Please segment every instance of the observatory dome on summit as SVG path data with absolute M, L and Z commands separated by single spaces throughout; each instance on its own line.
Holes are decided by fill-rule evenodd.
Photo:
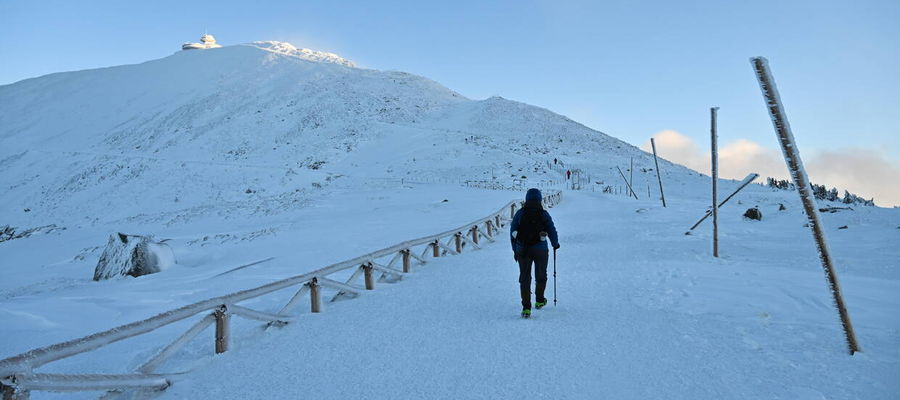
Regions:
M 223 47 L 221 45 L 217 44 L 215 39 L 212 35 L 204 33 L 200 39 L 201 43 L 186 42 L 182 46 L 182 50 L 206 49 Z

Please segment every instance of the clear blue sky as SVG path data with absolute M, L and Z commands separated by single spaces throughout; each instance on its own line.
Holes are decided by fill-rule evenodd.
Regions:
M 496 95 L 544 107 L 637 145 L 661 130 L 677 130 L 704 145 L 708 142 L 708 107 L 719 106 L 721 141 L 747 139 L 775 150 L 776 141 L 747 58 L 758 55 L 769 58 L 802 151 L 836 150 L 854 146 L 878 151 L 898 166 L 900 159 L 900 1 L 457 1 L 264 1 L 260 2 L 228 1 L 183 2 L 163 1 L 0 1 L 0 85 L 53 72 L 136 63 L 173 54 L 183 41 L 196 41 L 206 28 L 224 45 L 260 40 L 282 40 L 303 47 L 334 52 L 367 68 L 401 70 L 427 76 L 468 97 L 478 99 Z

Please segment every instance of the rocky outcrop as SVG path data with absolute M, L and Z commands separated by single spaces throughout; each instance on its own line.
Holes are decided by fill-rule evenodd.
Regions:
M 95 269 L 93 280 L 98 281 L 120 276 L 131 276 L 136 277 L 158 272 L 175 264 L 174 254 L 169 246 L 164 243 L 154 241 L 151 236 L 129 235 L 121 233 L 111 235 Z
M 762 219 L 762 214 L 760 210 L 756 207 L 755 207 L 748 209 L 743 215 L 744 219 L 756 220 L 758 221 Z

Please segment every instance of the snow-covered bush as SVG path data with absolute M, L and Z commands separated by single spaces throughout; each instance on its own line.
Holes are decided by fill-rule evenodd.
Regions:
M 95 269 L 93 280 L 97 281 L 125 275 L 136 277 L 159 272 L 175 264 L 174 254 L 169 246 L 161 242 L 155 242 L 151 236 L 129 235 L 119 233 L 111 235 Z
M 813 196 L 818 200 L 825 200 L 835 202 L 841 202 L 845 204 L 858 204 L 868 206 L 874 206 L 874 198 L 867 200 L 846 190 L 845 189 L 843 198 L 839 197 L 839 192 L 837 188 L 828 189 L 825 185 L 818 185 L 812 182 L 810 185 Z M 767 179 L 766 186 L 777 189 L 786 190 L 795 190 L 794 184 L 787 180 L 779 180 L 769 177 Z

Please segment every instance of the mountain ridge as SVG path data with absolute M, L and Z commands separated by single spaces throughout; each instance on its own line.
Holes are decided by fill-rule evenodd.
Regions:
M 4 211 L 3 220 L 26 226 L 70 222 L 80 212 L 91 224 L 129 220 L 138 208 L 141 215 L 171 215 L 182 210 L 215 210 L 218 204 L 242 204 L 241 208 L 254 209 L 275 199 L 279 210 L 318 194 L 318 189 L 336 181 L 332 176 L 419 177 L 494 180 L 506 184 L 525 176 L 536 184 L 560 178 L 544 164 L 554 158 L 565 158 L 568 164 L 606 172 L 607 180 L 617 179 L 613 166 L 633 157 L 646 173 L 652 162 L 645 151 L 545 109 L 497 97 L 473 101 L 430 79 L 405 72 L 374 70 L 350 66 L 331 53 L 307 51 L 282 42 L 258 42 L 206 50 L 186 51 L 138 64 L 53 74 L 0 87 L 0 144 L 0 158 L 9 172 L 0 179 L 11 209 L 32 212 Z M 591 154 L 607 154 L 609 159 L 598 161 Z M 679 166 L 672 169 L 680 175 L 691 174 Z M 440 159 L 442 163 L 421 163 L 422 159 Z

